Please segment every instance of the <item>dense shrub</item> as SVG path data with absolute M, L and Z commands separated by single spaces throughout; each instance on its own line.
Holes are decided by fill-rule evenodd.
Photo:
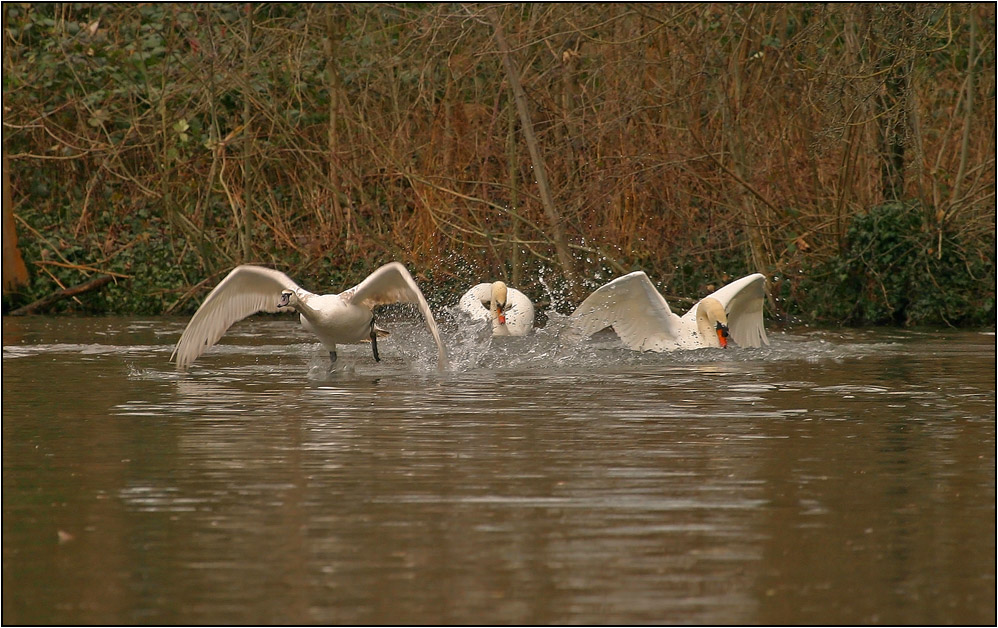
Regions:
M 957 233 L 930 224 L 928 212 L 916 202 L 884 204 L 852 218 L 841 252 L 825 262 L 801 282 L 802 299 L 810 306 L 809 318 L 820 321 L 853 324 L 937 325 L 991 325 L 995 319 L 995 282 L 994 251 L 976 251 L 966 247 Z

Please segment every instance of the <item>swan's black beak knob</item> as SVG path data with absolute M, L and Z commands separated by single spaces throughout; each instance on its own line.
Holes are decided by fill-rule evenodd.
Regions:
M 716 327 L 716 331 L 718 338 L 719 343 L 722 348 L 726 348 L 728 343 L 729 331 L 727 326 L 717 321 Z

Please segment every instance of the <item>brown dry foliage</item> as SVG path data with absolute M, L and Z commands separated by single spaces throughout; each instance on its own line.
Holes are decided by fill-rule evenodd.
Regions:
M 755 271 L 790 278 L 839 251 L 850 217 L 896 197 L 920 202 L 927 229 L 950 229 L 985 252 L 995 244 L 995 8 L 993 4 L 600 4 L 262 5 L 57 5 L 46 40 L 20 27 L 45 10 L 29 7 L 5 28 L 5 139 L 19 212 L 41 235 L 56 228 L 105 243 L 87 262 L 112 266 L 115 252 L 138 237 L 125 223 L 140 207 L 162 225 L 184 275 L 165 302 L 190 308 L 191 286 L 240 262 L 267 263 L 297 274 L 321 273 L 349 283 L 377 264 L 400 259 L 427 283 L 456 286 L 501 277 L 538 292 L 540 273 L 562 275 L 534 171 L 543 168 L 578 271 L 590 287 L 635 267 L 688 296 L 734 274 Z M 542 163 L 532 161 L 487 14 L 490 5 L 499 17 L 528 98 Z M 39 172 L 58 173 L 59 183 L 39 194 Z M 901 171 L 889 167 L 900 152 Z

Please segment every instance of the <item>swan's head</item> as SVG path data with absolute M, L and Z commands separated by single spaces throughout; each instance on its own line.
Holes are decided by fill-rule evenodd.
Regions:
M 715 328 L 719 343 L 722 348 L 726 348 L 727 344 L 727 340 L 730 334 L 727 326 L 718 321 Z
M 507 308 L 507 287 L 505 283 L 501 281 L 495 281 L 492 285 L 491 309 L 494 311 L 500 325 L 504 325 L 506 321 L 504 312 Z
M 699 303 L 697 314 L 698 328 L 705 342 L 712 344 L 711 334 L 716 334 L 717 344 L 722 348 L 726 348 L 730 334 L 728 329 L 726 313 L 720 302 L 713 298 L 707 297 Z
M 293 291 L 289 290 L 283 290 L 277 305 L 278 308 L 290 307 L 294 307 L 297 301 L 297 295 Z

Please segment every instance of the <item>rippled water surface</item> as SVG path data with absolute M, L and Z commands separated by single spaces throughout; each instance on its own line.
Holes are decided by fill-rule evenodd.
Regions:
M 562 346 L 552 330 L 501 343 L 444 325 L 453 366 L 438 373 L 428 336 L 415 324 L 395 324 L 376 365 L 365 345 L 341 347 L 337 370 L 329 373 L 327 356 L 292 319 L 263 317 L 238 324 L 184 375 L 167 362 L 185 319 L 3 318 L 3 623 L 726 623 L 995 623 L 995 335 L 988 333 L 878 330 L 770 332 L 772 347 L 658 355 L 629 352 L 609 337 L 579 346 Z

